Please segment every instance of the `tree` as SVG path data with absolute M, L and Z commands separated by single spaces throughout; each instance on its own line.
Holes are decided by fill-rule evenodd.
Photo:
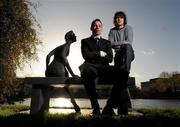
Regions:
M 167 72 L 161 72 L 159 76 L 161 78 L 169 78 L 170 76 L 171 75 Z
M 175 83 L 178 87 L 179 84 L 180 87 L 180 74 L 178 74 L 174 76 L 175 78 Z
M 170 84 L 172 88 L 172 91 L 175 92 L 176 92 L 176 90 L 180 85 L 180 74 L 176 71 L 177 72 L 172 72 L 172 77 L 170 79 Z
M 164 93 L 168 91 L 170 88 L 171 90 L 170 80 L 169 79 L 171 78 L 162 78 L 160 79 L 159 79 L 155 82 L 154 87 L 155 90 L 159 93 Z
M 160 78 L 155 82 L 154 87 L 154 88 L 157 92 L 158 93 L 166 95 L 167 97 L 171 95 L 169 94 L 174 95 L 172 94 L 176 93 L 176 88 L 177 90 L 179 83 L 180 85 L 180 76 L 178 71 L 173 71 L 175 72 L 167 73 L 162 72 L 161 74 L 164 75 L 164 74 L 168 75 L 168 79 L 166 76 L 162 78 Z
M 38 58 L 36 54 L 37 48 L 35 47 L 41 43 L 38 37 L 37 29 L 41 28 L 40 27 L 30 10 L 30 6 L 35 8 L 36 10 L 35 4 L 32 3 L 27 0 L 0 0 L 0 81 L 0 99 L 1 101 L 6 98 L 7 98 L 13 94 L 14 89 L 16 86 L 16 74 L 15 72 L 17 68 L 22 68 L 24 64 L 30 61 L 30 60 L 34 60 Z

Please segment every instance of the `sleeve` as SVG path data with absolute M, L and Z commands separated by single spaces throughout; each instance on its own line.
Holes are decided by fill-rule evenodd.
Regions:
M 108 54 L 104 57 L 101 57 L 101 59 L 102 59 L 104 63 L 111 63 L 113 59 L 113 54 L 110 41 L 107 41 L 106 50 L 105 52 Z
M 123 43 L 132 45 L 133 39 L 133 30 L 131 26 L 127 26 L 127 28 L 125 30 L 125 41 Z
M 112 28 L 109 32 L 108 37 L 109 42 L 110 41 L 112 48 L 116 48 L 114 47 L 120 46 L 120 42 L 116 41 L 114 31 L 113 33 L 113 29 Z

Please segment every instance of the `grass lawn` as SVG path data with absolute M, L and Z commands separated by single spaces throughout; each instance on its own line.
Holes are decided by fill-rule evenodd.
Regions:
M 114 127 L 136 127 L 134 126 L 141 127 L 180 127 L 180 109 L 135 109 L 136 111 L 145 114 L 141 116 L 132 115 L 124 116 L 119 116 L 117 115 L 112 117 L 106 116 L 95 116 L 78 114 L 74 113 L 68 114 L 51 114 L 47 113 L 42 115 L 43 114 L 36 114 L 32 115 L 25 113 L 19 113 L 20 111 L 29 110 L 29 106 L 15 105 L 1 105 L 0 108 L 0 127 L 53 127 L 101 127 L 105 126 Z

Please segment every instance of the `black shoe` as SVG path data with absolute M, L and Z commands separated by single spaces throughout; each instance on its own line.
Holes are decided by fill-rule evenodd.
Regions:
M 102 115 L 107 115 L 111 116 L 115 115 L 115 113 L 113 109 L 114 108 L 111 108 L 107 106 L 106 105 L 102 111 Z
M 117 115 L 128 115 L 128 108 L 124 108 L 118 107 L 117 113 L 119 114 Z

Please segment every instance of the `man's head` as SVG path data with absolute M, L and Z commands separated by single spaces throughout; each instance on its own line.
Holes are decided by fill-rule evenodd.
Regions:
M 76 37 L 73 31 L 72 30 L 70 31 L 65 34 L 65 38 L 66 42 L 67 40 L 71 40 L 72 42 L 76 42 Z
M 90 29 L 91 29 L 93 36 L 100 36 L 102 31 L 102 23 L 100 19 L 96 19 L 92 21 Z
M 117 27 L 121 27 L 122 25 L 122 27 L 126 25 L 127 24 L 127 20 L 126 15 L 124 12 L 120 11 L 118 12 L 116 12 L 114 16 L 114 25 Z

